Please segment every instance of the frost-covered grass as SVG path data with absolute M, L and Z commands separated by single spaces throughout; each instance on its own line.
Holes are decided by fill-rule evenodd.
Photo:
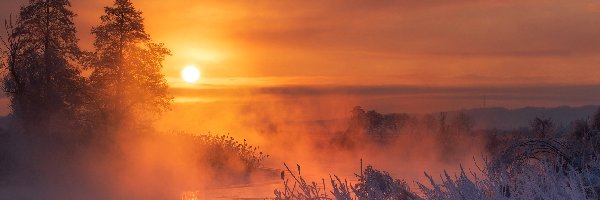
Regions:
M 537 163 L 530 163 L 525 165 L 512 168 L 503 168 L 501 169 L 489 167 L 482 171 L 484 176 L 477 176 L 473 174 L 469 177 L 462 167 L 459 175 L 451 176 L 445 172 L 440 178 L 442 182 L 436 182 L 431 175 L 426 174 L 430 187 L 424 184 L 418 183 L 424 199 L 597 199 L 598 196 L 596 192 L 600 185 L 598 185 L 598 173 L 591 169 L 587 169 L 579 171 L 567 166 L 560 167 L 554 163 L 543 161 Z M 594 168 L 597 168 L 599 162 L 593 162 Z
M 410 191 L 408 184 L 404 181 L 392 178 L 388 172 L 376 170 L 372 166 L 368 166 L 359 174 L 355 174 L 359 181 L 355 184 L 351 184 L 346 180 L 342 181 L 338 176 L 334 175 L 329 177 L 328 184 L 324 179 L 319 183 L 312 181 L 310 183 L 304 179 L 300 172 L 299 164 L 297 174 L 291 171 L 285 163 L 286 171 L 282 171 L 281 177 L 284 181 L 284 190 L 274 190 L 275 199 L 342 199 L 346 200 L 355 199 L 421 199 L 418 195 Z M 292 178 L 285 178 L 286 175 L 290 175 Z M 361 168 L 362 170 L 362 161 Z
M 566 135 L 550 138 L 525 138 L 512 140 L 500 154 L 493 155 L 489 162 L 486 158 L 484 163 L 475 163 L 477 167 L 476 171 L 466 170 L 462 167 L 455 175 L 444 171 L 439 177 L 425 173 L 428 182 L 422 183 L 417 181 L 418 191 L 411 191 L 406 182 L 400 179 L 396 179 L 386 172 L 377 170 L 370 166 L 363 169 L 361 164 L 361 173 L 355 175 L 359 182 L 352 184 L 335 176 L 329 178 L 328 184 L 323 180 L 319 184 L 315 182 L 308 183 L 300 174 L 299 166 L 297 176 L 288 167 L 284 174 L 293 177 L 285 180 L 283 190 L 275 190 L 276 199 L 453 199 L 460 200 L 471 199 L 475 200 L 484 199 L 598 199 L 600 188 L 600 157 L 597 151 L 600 146 L 595 145 L 595 136 L 588 139 L 575 139 Z
M 335 176 L 329 177 L 329 181 L 311 182 L 307 181 L 298 173 L 294 173 L 288 167 L 285 174 L 292 177 L 285 180 L 283 190 L 274 190 L 276 199 L 408 199 L 449 199 L 456 200 L 505 199 L 597 199 L 600 186 L 599 162 L 595 161 L 591 164 L 590 168 L 578 171 L 570 167 L 556 167 L 555 163 L 542 162 L 532 163 L 514 168 L 506 168 L 502 169 L 492 168 L 490 164 L 486 164 L 486 168 L 481 170 L 478 176 L 476 172 L 467 172 L 462 168 L 455 176 L 445 172 L 437 178 L 426 173 L 425 175 L 429 181 L 425 183 L 416 182 L 420 191 L 413 193 L 405 181 L 393 178 L 388 172 L 376 170 L 371 166 L 367 166 L 360 175 L 356 175 L 359 181 L 353 185 Z
M 276 199 L 449 199 L 453 200 L 480 199 L 534 199 L 538 200 L 563 199 L 600 199 L 600 108 L 594 116 L 585 120 L 577 120 L 565 127 L 556 127 L 551 119 L 538 117 L 531 121 L 531 128 L 510 131 L 483 130 L 482 134 L 487 138 L 485 151 L 490 156 L 481 163 L 474 163 L 477 167 L 476 172 L 462 168 L 454 175 L 444 171 L 439 177 L 425 172 L 427 183 L 415 182 L 419 190 L 412 192 L 404 180 L 392 177 L 388 172 L 377 170 L 370 166 L 363 170 L 361 161 L 361 173 L 355 175 L 359 182 L 352 184 L 335 176 L 330 177 L 327 185 L 323 179 L 321 185 L 314 182 L 310 185 L 300 174 L 299 165 L 297 176 L 288 168 L 286 172 L 282 172 L 282 179 L 285 180 L 283 190 L 275 190 Z M 440 145 L 456 146 L 461 144 L 446 136 L 454 129 L 445 125 L 445 115 L 440 115 L 439 135 L 443 136 Z M 372 117 L 358 108 L 355 121 L 358 127 L 369 127 L 373 124 L 371 118 L 379 119 L 378 115 L 371 113 Z M 456 129 L 458 135 L 468 133 L 467 129 Z M 293 179 L 285 179 L 285 174 L 290 174 Z M 448 156 L 448 152 L 442 152 L 442 156 Z M 458 120 L 464 122 L 469 120 Z

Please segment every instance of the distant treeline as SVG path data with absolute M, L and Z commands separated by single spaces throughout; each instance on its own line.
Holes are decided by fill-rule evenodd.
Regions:
M 474 125 L 478 120 L 463 112 L 441 112 L 437 114 L 414 115 L 402 113 L 383 114 L 373 110 L 366 111 L 360 107 L 356 107 L 352 110 L 347 130 L 337 132 L 331 140 L 332 145 L 348 149 L 360 148 L 360 146 L 366 144 L 362 141 L 370 141 L 380 145 L 393 144 L 403 135 L 412 135 L 416 138 L 433 138 L 438 141 L 442 151 L 447 153 L 452 152 L 463 145 L 468 145 L 468 141 L 472 141 L 477 138 L 486 143 L 482 153 L 500 154 L 508 144 L 516 139 L 526 137 L 543 139 L 560 137 L 583 141 L 594 141 L 600 134 L 600 107 L 590 116 L 580 116 L 565 125 L 557 123 L 551 118 L 541 116 L 532 118 L 528 121 L 529 127 L 517 127 L 510 129 L 499 129 L 495 128 L 483 129 L 474 129 Z

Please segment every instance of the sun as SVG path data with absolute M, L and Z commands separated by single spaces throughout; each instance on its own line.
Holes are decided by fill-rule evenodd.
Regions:
M 193 83 L 197 82 L 200 78 L 201 75 L 199 70 L 196 66 L 190 65 L 189 65 L 182 69 L 181 73 L 181 77 L 184 81 L 189 83 Z

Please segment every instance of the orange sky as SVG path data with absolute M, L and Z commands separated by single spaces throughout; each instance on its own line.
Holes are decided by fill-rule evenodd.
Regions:
M 206 99 L 243 94 L 306 95 L 307 88 L 312 91 L 311 95 L 339 93 L 361 99 L 387 99 L 378 104 L 376 100 L 369 102 L 376 108 L 395 107 L 392 102 L 422 94 L 460 100 L 438 108 L 471 107 L 484 96 L 491 96 L 492 105 L 513 107 L 529 105 L 539 106 L 592 104 L 600 100 L 599 95 L 573 93 L 580 96 L 570 99 L 560 98 L 564 94 L 552 94 L 552 86 L 558 85 L 572 87 L 573 91 L 600 92 L 600 38 L 600 3 L 592 0 L 526 0 L 522 1 L 478 0 L 447 1 L 443 0 L 362 1 L 354 0 L 311 1 L 267 0 L 206 1 L 164 0 L 132 1 L 144 14 L 147 30 L 156 42 L 164 42 L 173 54 L 165 63 L 165 73 L 175 92 L 181 102 L 200 96 Z M 113 0 L 72 0 L 74 11 L 80 15 L 76 18 L 83 48 L 91 49 L 90 28 L 98 23 L 104 6 L 111 5 Z M 204 79 L 197 85 L 182 84 L 178 72 L 189 63 L 200 67 Z M 3 16 L 16 12 L 19 2 L 2 1 L 0 11 Z M 527 88 L 525 93 L 517 88 Z

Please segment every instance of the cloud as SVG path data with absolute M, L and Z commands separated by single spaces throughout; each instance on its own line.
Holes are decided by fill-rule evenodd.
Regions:
M 431 52 L 435 54 L 496 54 L 505 55 L 509 54 L 522 55 L 551 52 L 576 52 L 597 51 L 597 40 L 593 37 L 600 29 L 590 25 L 598 24 L 598 13 L 586 12 L 588 6 L 585 1 L 569 1 L 554 0 L 550 1 L 514 1 L 503 3 L 495 1 L 464 1 L 451 3 L 442 1 L 349 1 L 330 1 L 322 3 L 295 4 L 289 1 L 266 6 L 249 6 L 256 11 L 257 15 L 250 16 L 237 32 L 242 37 L 249 41 L 279 46 L 290 46 L 322 50 L 356 50 L 382 52 L 392 51 L 407 54 L 425 54 Z M 270 11 L 265 15 L 260 12 L 264 9 Z M 295 7 L 294 11 L 288 11 L 291 7 Z
M 224 94 L 238 94 L 242 91 L 252 94 L 287 95 L 291 96 L 302 95 L 355 95 L 359 96 L 380 95 L 407 95 L 426 94 L 449 95 L 471 94 L 492 95 L 511 95 L 534 96 L 544 97 L 545 96 L 569 96 L 571 97 L 584 96 L 594 99 L 600 98 L 600 95 L 589 95 L 600 91 L 600 85 L 549 85 L 529 86 L 499 87 L 495 86 L 481 87 L 465 87 L 455 86 L 451 87 L 423 86 L 393 85 L 341 85 L 319 86 L 306 86 L 297 85 L 293 86 L 250 87 L 244 87 L 240 86 L 227 88 L 207 89 L 174 88 L 172 91 L 175 95 L 184 95 L 188 94 L 193 96 L 200 95 L 212 95 L 217 93 Z
M 543 1 L 535 0 L 513 1 L 479 0 L 443 1 L 439 0 L 363 1 L 358 0 L 308 1 L 283 0 L 279 1 L 209 1 L 193 2 L 180 0 L 168 1 L 134 1 L 137 8 L 143 11 L 147 29 L 155 41 L 165 43 L 172 51 L 174 55 L 166 60 L 164 73 L 172 79 L 177 79 L 181 67 L 190 64 L 197 64 L 201 69 L 204 77 L 352 77 L 349 81 L 333 83 L 339 85 L 435 85 L 463 86 L 482 85 L 488 86 L 562 84 L 599 84 L 600 68 L 595 67 L 600 63 L 600 40 L 596 38 L 600 33 L 600 12 L 596 11 L 597 3 L 590 0 L 553 0 Z M 90 48 L 93 37 L 89 35 L 89 29 L 97 23 L 104 7 L 112 4 L 111 0 L 95 0 L 91 1 L 73 0 L 73 10 L 79 14 L 76 20 L 81 39 L 81 45 Z M 14 10 L 15 2 L 1 2 L 3 13 Z M 296 83 L 302 85 L 313 83 L 309 81 Z M 211 55 L 219 59 L 205 59 Z M 315 91 L 303 90 L 308 94 Z
M 257 87 L 252 86 L 205 89 L 173 88 L 172 93 L 178 98 L 212 98 L 216 101 L 225 102 L 242 102 L 246 103 L 250 101 L 263 103 L 275 100 L 289 103 L 302 99 L 329 100 L 334 99 L 341 102 L 351 101 L 359 105 L 363 104 L 370 107 L 388 111 L 399 110 L 417 112 L 430 112 L 442 110 L 453 110 L 463 108 L 481 107 L 485 98 L 488 106 L 522 107 L 531 105 L 548 106 L 573 105 L 592 105 L 600 101 L 600 95 L 595 95 L 600 89 L 600 85 L 542 85 L 520 86 L 505 86 L 501 87 L 493 86 L 453 86 L 449 87 L 437 86 L 379 85 L 338 85 L 310 86 L 294 85 L 292 86 Z

